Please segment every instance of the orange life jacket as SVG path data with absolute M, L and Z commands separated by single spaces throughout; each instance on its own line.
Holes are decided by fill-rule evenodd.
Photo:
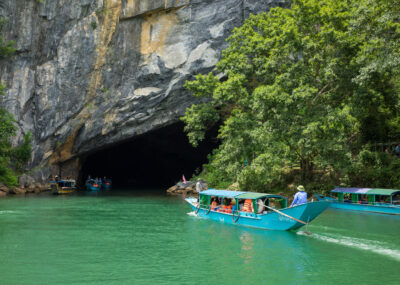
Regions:
M 251 212 L 252 200 L 250 199 L 246 199 L 244 203 L 244 205 L 242 211 L 247 212 Z

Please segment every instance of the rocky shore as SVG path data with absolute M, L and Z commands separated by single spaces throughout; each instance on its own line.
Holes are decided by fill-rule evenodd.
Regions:
M 196 182 L 187 181 L 186 183 L 180 182 L 173 186 L 166 190 L 168 195 L 173 195 L 192 196 L 197 196 L 196 187 Z M 202 190 L 204 190 L 208 189 L 208 183 L 203 181 L 202 186 Z
M 16 187 L 8 187 L 1 183 L 0 184 L 0 197 L 4 197 L 8 195 L 23 195 L 27 194 L 36 193 L 36 194 L 50 190 L 50 184 L 48 183 L 38 183 L 36 179 L 30 176 L 24 174 L 24 175 L 20 176 L 19 179 L 19 185 Z

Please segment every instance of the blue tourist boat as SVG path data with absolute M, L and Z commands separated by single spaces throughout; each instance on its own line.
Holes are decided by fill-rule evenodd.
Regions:
M 76 189 L 75 180 L 63 180 L 55 181 L 55 180 L 50 182 L 50 188 L 53 194 L 67 194 L 75 192 Z
M 112 184 L 112 180 L 110 179 L 104 179 L 102 182 L 101 188 L 107 190 L 111 189 Z
M 101 189 L 101 185 L 100 183 L 93 179 L 88 179 L 86 182 L 86 189 L 89 191 L 99 191 Z
M 327 201 L 331 202 L 330 208 L 342 209 L 358 211 L 371 212 L 389 214 L 400 215 L 400 190 L 375 188 L 335 188 L 329 192 L 331 192 L 332 197 L 315 194 L 313 195 L 320 201 Z
M 225 223 L 264 229 L 275 230 L 295 230 L 312 221 L 328 207 L 330 203 L 325 201 L 317 202 L 311 202 L 289 208 L 287 206 L 287 198 L 281 195 L 261 193 L 209 189 L 208 189 L 200 193 L 199 198 L 200 204 L 196 198 L 187 198 L 185 199 L 198 216 Z M 252 211 L 245 211 L 246 203 L 252 205 Z M 219 200 L 220 205 L 215 208 L 215 200 Z M 231 202 L 232 208 L 226 205 L 227 200 Z

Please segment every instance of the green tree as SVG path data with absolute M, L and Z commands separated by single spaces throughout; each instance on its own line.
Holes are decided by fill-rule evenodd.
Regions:
M 0 182 L 1 182 L 8 186 L 15 186 L 17 183 L 17 178 L 11 169 L 9 168 L 11 151 L 11 146 L 10 139 L 14 136 L 16 131 L 16 127 L 14 124 L 14 119 L 12 115 L 8 111 L 1 107 L 0 108 Z M 4 95 L 3 94 L 4 86 L 0 84 L 0 96 Z
M 242 187 L 262 191 L 282 181 L 289 165 L 298 165 L 301 169 L 299 178 L 302 183 L 313 180 L 316 168 L 328 171 L 334 170 L 340 174 L 345 167 L 350 165 L 361 143 L 373 140 L 381 140 L 394 130 L 392 120 L 398 117 L 399 103 L 399 38 L 400 32 L 398 14 L 392 10 L 396 0 L 374 1 L 294 0 L 290 9 L 272 8 L 269 12 L 250 17 L 241 28 L 236 28 L 228 40 L 229 44 L 216 68 L 217 72 L 225 75 L 226 80 L 220 80 L 213 74 L 196 76 L 196 80 L 186 83 L 186 87 L 196 96 L 209 98 L 208 102 L 190 107 L 183 118 L 190 142 L 195 145 L 204 138 L 204 132 L 208 126 L 222 121 L 219 134 L 221 145 L 213 154 L 205 170 L 214 182 L 221 181 L 232 182 L 238 180 Z M 248 167 L 243 167 L 243 160 L 249 161 Z M 372 120 L 374 131 L 367 127 Z M 371 131 L 377 136 L 371 137 Z
M 15 120 L 12 114 L 2 107 L 0 107 L 0 182 L 8 186 L 16 186 L 18 181 L 17 178 L 17 173 L 22 172 L 24 164 L 30 159 L 31 151 L 31 134 L 27 133 L 24 137 L 24 141 L 17 147 L 13 148 L 11 142 L 11 138 L 16 135 L 17 128 L 15 125 Z M 0 35 L 0 58 L 8 57 L 15 52 L 14 42 L 4 42 Z M 5 86 L 0 83 L 0 99 L 4 94 Z M 0 32 L 6 22 L 5 19 L 0 19 Z M 5 3 L 0 1 L 0 6 Z
M 7 57 L 13 54 L 16 50 L 14 46 L 16 42 L 12 41 L 4 42 L 2 37 L 0 33 L 0 59 L 3 58 Z M 1 18 L 0 16 L 0 32 L 3 30 L 4 26 L 7 22 L 8 21 L 4 18 Z M 1 5 L 1 1 L 0 3 Z

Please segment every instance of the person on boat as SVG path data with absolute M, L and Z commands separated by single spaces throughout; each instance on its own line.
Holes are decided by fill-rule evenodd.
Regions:
M 231 201 L 226 198 L 224 198 L 223 201 L 222 212 L 229 213 L 231 213 L 232 206 Z
M 228 199 L 229 206 L 228 204 L 227 208 L 225 212 L 228 213 L 232 213 L 233 203 L 231 198 L 229 201 Z
M 300 185 L 297 188 L 298 192 L 295 195 L 292 203 L 290 207 L 307 203 L 307 192 L 306 194 L 304 186 Z
M 253 204 L 251 199 L 245 199 L 244 205 L 242 211 L 245 212 L 254 212 Z
M 200 178 L 198 181 L 197 179 L 196 186 L 196 192 L 199 193 L 202 191 L 202 184 Z
M 264 210 L 264 201 L 263 203 L 262 199 L 258 199 L 257 202 L 257 209 L 258 207 L 257 212 L 258 214 L 262 214 Z
M 231 213 L 235 212 L 238 208 L 237 207 L 236 201 L 233 197 L 231 200 L 232 209 L 231 207 Z
M 212 198 L 210 206 L 211 208 L 211 210 L 215 211 L 216 210 L 218 206 L 216 201 L 215 198 Z

